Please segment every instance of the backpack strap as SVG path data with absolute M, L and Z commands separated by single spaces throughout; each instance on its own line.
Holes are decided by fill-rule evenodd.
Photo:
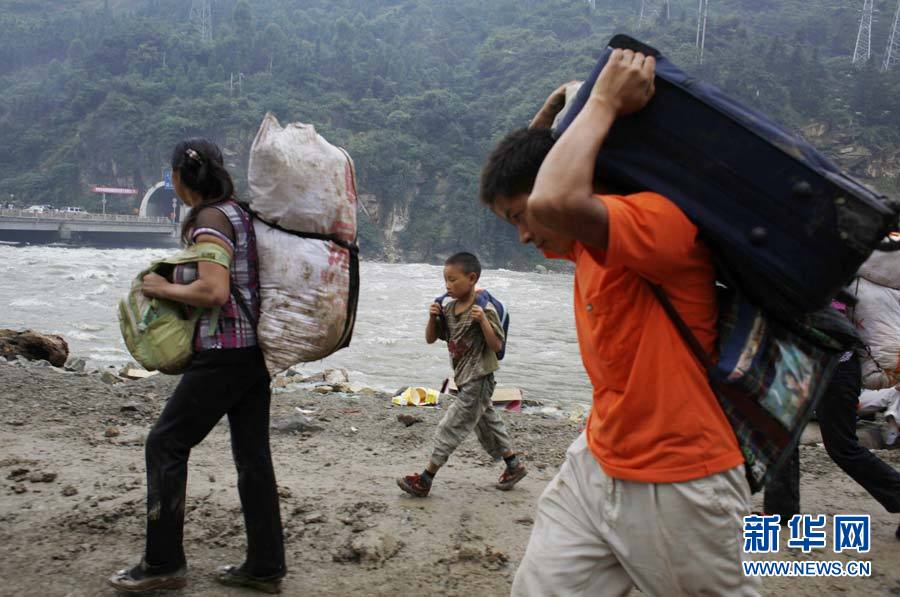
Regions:
M 234 285 L 230 285 L 230 291 L 231 295 L 235 300 L 243 313 L 251 323 L 254 329 L 256 329 L 258 325 L 258 319 L 254 317 L 246 302 L 240 293 L 236 291 Z
M 649 287 L 679 332 L 679 333 L 708 374 L 713 371 L 714 365 L 709 355 L 703 348 L 699 341 L 682 318 L 661 286 L 648 281 Z
M 757 403 L 728 385 L 720 382 L 715 375 L 715 366 L 710 355 L 706 352 L 689 327 L 679 314 L 661 286 L 647 281 L 650 288 L 694 355 L 706 371 L 710 386 L 719 399 L 728 403 L 746 420 L 770 438 L 777 444 L 785 448 L 790 442 L 790 435 L 770 416 L 765 413 Z

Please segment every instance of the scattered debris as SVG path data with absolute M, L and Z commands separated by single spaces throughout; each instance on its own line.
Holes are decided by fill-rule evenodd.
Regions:
M 148 371 L 144 369 L 132 366 L 127 366 L 120 372 L 120 376 L 126 379 L 135 380 L 145 379 L 158 374 L 158 371 Z

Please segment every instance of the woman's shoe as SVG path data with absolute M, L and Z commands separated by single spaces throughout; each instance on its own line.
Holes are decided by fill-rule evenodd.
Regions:
M 149 570 L 143 561 L 133 568 L 120 570 L 108 578 L 108 583 L 114 588 L 122 592 L 137 593 L 152 591 L 182 589 L 187 585 L 186 572 L 186 565 L 171 573 L 156 573 Z
M 264 577 L 260 577 L 252 576 L 244 572 L 241 568 L 231 565 L 219 566 L 216 571 L 216 580 L 223 585 L 249 588 L 270 594 L 277 594 L 281 592 L 281 583 L 285 573 Z

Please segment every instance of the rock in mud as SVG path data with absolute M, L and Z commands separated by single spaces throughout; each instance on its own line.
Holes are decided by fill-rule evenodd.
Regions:
M 422 418 L 417 416 L 406 414 L 397 414 L 397 420 L 402 423 L 407 427 L 409 427 L 417 423 L 423 422 Z
M 325 383 L 334 384 L 346 383 L 350 382 L 348 372 L 344 369 L 327 369 L 324 373 L 324 379 Z
M 62 489 L 61 494 L 64 496 L 69 497 L 77 495 L 78 491 L 75 487 L 71 485 L 67 485 Z
M 110 438 L 119 437 L 120 433 L 119 429 L 115 427 L 110 427 L 105 430 L 104 435 L 105 437 Z
M 61 336 L 43 334 L 30 330 L 20 332 L 7 329 L 0 329 L 0 354 L 8 359 L 19 357 L 32 361 L 46 360 L 55 367 L 63 367 L 68 359 L 69 351 L 67 343 Z
M 113 385 L 122 382 L 121 378 L 112 373 L 108 371 L 104 371 L 101 375 L 100 379 L 104 383 L 109 385 Z
M 299 414 L 295 414 L 279 420 L 272 423 L 271 428 L 275 431 L 281 433 L 299 433 L 321 431 L 322 427 L 314 423 L 313 419 Z
M 324 514 L 320 512 L 313 512 L 306 516 L 305 516 L 303 520 L 304 524 L 315 524 L 325 522 L 326 518 Z
M 85 371 L 87 364 L 85 359 L 80 357 L 72 357 L 65 363 L 64 368 L 68 371 L 72 372 L 81 373 Z
M 41 472 L 36 472 L 31 474 L 28 478 L 30 482 L 35 483 L 49 483 L 55 481 L 57 477 L 57 473 Z
M 351 536 L 347 544 L 332 556 L 335 562 L 354 562 L 363 564 L 378 565 L 382 564 L 394 556 L 402 548 L 403 542 L 391 535 L 374 531 L 367 531 Z

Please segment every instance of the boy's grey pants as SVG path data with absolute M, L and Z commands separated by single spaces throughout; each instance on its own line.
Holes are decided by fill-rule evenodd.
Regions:
M 511 450 L 511 442 L 506 428 L 498 413 L 493 407 L 491 398 L 496 384 L 493 373 L 465 384 L 460 387 L 457 395 L 439 424 L 435 434 L 433 453 L 431 457 L 431 463 L 440 467 L 446 463 L 450 455 L 474 429 L 480 443 L 489 454 L 496 459 L 500 459 L 507 452 Z

